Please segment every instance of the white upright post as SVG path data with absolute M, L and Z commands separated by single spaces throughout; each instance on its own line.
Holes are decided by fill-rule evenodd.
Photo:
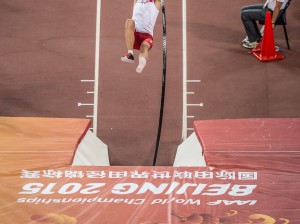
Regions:
M 186 0 L 182 0 L 182 32 L 183 44 L 182 48 L 183 54 L 183 105 L 182 124 L 182 141 L 184 141 L 187 137 L 187 49 L 186 26 Z
M 97 125 L 98 105 L 98 95 L 99 69 L 100 49 L 100 25 L 101 5 L 101 0 L 97 0 L 96 22 L 96 39 L 95 44 L 96 42 L 95 49 L 95 67 L 94 90 L 94 99 L 93 118 L 93 132 L 96 136 L 97 134 Z

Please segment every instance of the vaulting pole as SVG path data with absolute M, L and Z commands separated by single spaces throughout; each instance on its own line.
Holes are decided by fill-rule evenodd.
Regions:
M 163 117 L 164 109 L 165 89 L 166 83 L 166 74 L 167 54 L 167 41 L 166 22 L 165 4 L 165 0 L 161 0 L 162 21 L 163 31 L 163 63 L 162 82 L 161 101 L 160 112 L 158 129 L 157 136 L 155 152 L 153 162 L 153 166 L 157 165 L 156 164 L 157 157 L 160 143 L 160 139 L 162 126 Z

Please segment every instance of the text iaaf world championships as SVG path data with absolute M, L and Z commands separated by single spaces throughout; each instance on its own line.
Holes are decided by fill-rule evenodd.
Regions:
M 38 197 L 30 198 L 18 198 L 17 201 L 18 203 L 39 204 L 48 204 L 52 203 L 56 204 L 61 203 L 77 203 L 81 204 L 90 203 L 119 203 L 135 205 L 139 205 L 145 203 L 146 199 L 136 198 L 132 199 L 132 198 L 128 199 L 120 198 L 103 198 L 96 196 L 97 197 L 89 198 L 42 198 Z M 174 197 L 170 199 L 152 199 L 149 205 L 160 204 L 160 205 L 173 203 L 185 205 L 201 205 L 201 199 L 179 199 Z M 237 205 L 239 206 L 249 204 L 247 205 L 252 205 L 256 204 L 257 200 L 221 200 L 209 201 L 205 200 L 205 205 L 217 205 L 221 204 L 226 205 Z

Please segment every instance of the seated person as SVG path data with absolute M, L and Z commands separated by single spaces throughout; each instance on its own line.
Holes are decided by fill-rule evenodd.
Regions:
M 266 11 L 270 11 L 272 15 L 272 21 L 273 27 L 274 29 L 276 19 L 279 14 L 280 10 L 282 10 L 285 6 L 288 1 L 289 0 L 266 0 L 265 5 L 261 4 L 246 6 L 241 9 L 241 19 L 243 23 L 248 39 L 249 40 L 244 40 L 243 47 L 251 49 L 256 47 L 257 45 L 260 41 L 262 36 L 257 24 L 257 21 L 264 21 L 266 16 Z

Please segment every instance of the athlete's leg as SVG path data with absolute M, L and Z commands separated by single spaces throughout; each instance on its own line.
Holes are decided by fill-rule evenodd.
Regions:
M 151 47 L 149 43 L 145 41 L 143 42 L 142 43 L 140 47 L 140 53 L 139 58 L 143 57 L 143 59 L 144 57 L 147 61 L 149 57 L 149 51 Z
M 128 50 L 133 50 L 134 38 L 135 23 L 134 20 L 130 19 L 127 19 L 127 20 L 125 24 L 125 35 L 126 45 Z
M 136 72 L 141 73 L 145 67 L 148 59 L 149 57 L 149 51 L 151 47 L 149 43 L 145 41 L 141 44 L 139 58 L 139 64 L 136 70 Z
M 125 24 L 125 39 L 128 52 L 121 58 L 121 61 L 129 63 L 134 63 L 133 48 L 134 43 L 135 39 L 134 34 L 135 28 L 135 24 L 134 20 L 128 18 Z

